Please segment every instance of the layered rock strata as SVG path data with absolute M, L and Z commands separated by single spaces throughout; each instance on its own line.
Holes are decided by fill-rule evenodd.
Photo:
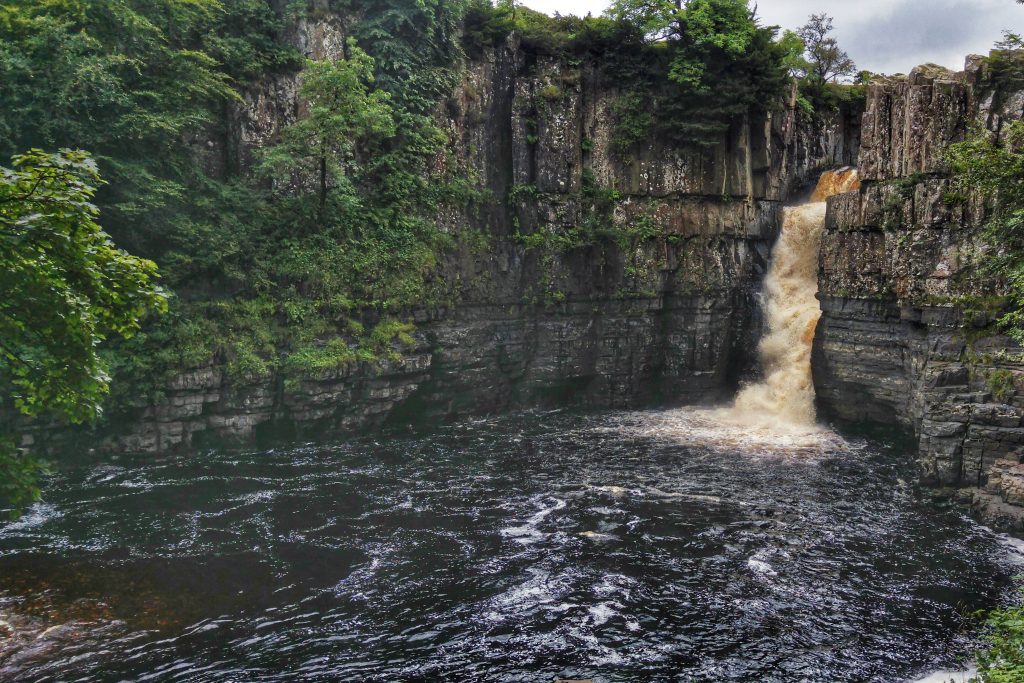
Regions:
M 926 483 L 952 487 L 984 487 L 993 477 L 993 466 L 1024 443 L 1024 398 L 1018 388 L 1024 375 L 1023 350 L 994 324 L 1005 286 L 979 268 L 987 245 L 978 233 L 986 211 L 977 197 L 963 198 L 952 186 L 944 154 L 949 145 L 964 138 L 972 124 L 987 125 L 995 131 L 1006 116 L 1020 118 L 1019 98 L 1009 98 L 1009 108 L 993 112 L 991 95 L 983 97 L 981 61 L 971 57 L 965 72 L 955 73 L 936 67 L 919 67 L 906 76 L 888 79 L 869 86 L 860 148 L 861 191 L 831 199 L 820 256 L 820 299 L 824 313 L 817 333 L 814 358 L 815 381 L 823 413 L 838 421 L 902 425 L 918 440 L 921 470 Z

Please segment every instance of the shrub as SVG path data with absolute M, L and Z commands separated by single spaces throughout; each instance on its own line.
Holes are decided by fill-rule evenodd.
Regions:
M 1014 373 L 1008 370 L 999 369 L 989 372 L 987 376 L 987 385 L 993 397 L 1000 402 L 1006 402 L 1012 398 L 1016 393 L 1016 377 Z
M 986 620 L 986 649 L 979 653 L 977 657 L 979 672 L 973 683 L 1018 683 L 1024 680 L 1024 606 L 1015 606 L 993 611 Z
M 548 84 L 541 88 L 538 92 L 539 97 L 548 102 L 555 102 L 562 99 L 564 95 L 562 90 L 556 85 L 552 84 Z

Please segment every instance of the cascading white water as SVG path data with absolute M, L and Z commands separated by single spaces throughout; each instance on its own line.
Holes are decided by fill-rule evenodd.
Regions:
M 816 326 L 821 314 L 817 298 L 817 252 L 825 217 L 825 203 L 814 203 L 786 209 L 783 231 L 775 248 L 764 290 L 768 330 L 758 349 L 764 375 L 762 382 L 746 386 L 737 396 L 733 410 L 741 415 L 760 420 L 781 421 L 783 425 L 806 426 L 815 422 L 814 392 L 811 374 L 811 349 Z
M 824 173 L 809 204 L 787 208 L 781 235 L 773 251 L 764 291 L 768 330 L 758 349 L 765 379 L 742 389 L 732 407 L 724 411 L 721 417 L 727 421 L 788 431 L 812 429 L 815 425 L 814 390 L 811 373 L 811 354 L 814 335 L 821 312 L 816 296 L 818 252 L 826 214 L 826 199 L 836 194 L 852 191 L 860 186 L 855 168 Z

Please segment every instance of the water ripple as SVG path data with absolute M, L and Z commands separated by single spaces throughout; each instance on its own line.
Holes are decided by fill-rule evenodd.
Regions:
M 0 530 L 0 617 L 13 635 L 0 641 L 0 680 L 283 681 L 301 679 L 377 681 L 536 681 L 559 677 L 617 681 L 903 681 L 958 662 L 970 647 L 962 634 L 967 612 L 995 604 L 1024 560 L 1021 546 L 933 503 L 912 486 L 913 466 L 896 451 L 822 430 L 776 439 L 722 422 L 710 411 L 679 410 L 588 415 L 539 413 L 469 421 L 426 435 L 363 439 L 261 452 L 119 458 L 107 464 L 87 454 L 71 458 L 53 481 L 47 501 Z

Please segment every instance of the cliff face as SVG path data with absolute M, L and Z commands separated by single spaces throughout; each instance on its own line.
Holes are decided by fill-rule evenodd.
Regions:
M 820 258 L 820 298 L 824 313 L 815 342 L 814 371 L 819 401 L 826 414 L 841 421 L 898 424 L 910 429 L 919 441 L 919 459 L 925 480 L 937 485 L 978 487 L 987 485 L 992 467 L 1024 444 L 1024 400 L 1017 388 L 1023 351 L 1012 339 L 998 334 L 993 307 L 1005 288 L 978 267 L 986 245 L 977 232 L 986 211 L 977 198 L 959 199 L 951 189 L 943 153 L 949 144 L 963 139 L 973 122 L 997 128 L 1001 117 L 991 110 L 991 97 L 981 97 L 979 61 L 972 59 L 962 74 L 924 66 L 909 75 L 869 86 L 859 161 L 863 183 L 861 191 L 831 199 Z M 988 493 L 1000 495 L 999 478 L 993 478 Z M 1012 106 L 1007 115 L 1020 117 L 1020 109 Z
M 161 404 L 140 406 L 134 416 L 113 426 L 104 446 L 122 450 L 160 450 L 200 444 L 211 438 L 248 439 L 270 428 L 346 430 L 419 417 L 429 419 L 529 405 L 574 402 L 597 406 L 629 406 L 649 401 L 708 402 L 732 392 L 739 374 L 750 364 L 760 328 L 756 299 L 788 191 L 819 169 L 852 163 L 858 139 L 856 116 L 822 129 L 799 123 L 794 105 L 775 114 L 737 121 L 717 147 L 685 150 L 651 139 L 621 150 L 614 139 L 619 86 L 603 77 L 599 64 L 566 62 L 526 53 L 513 39 L 467 63 L 462 83 L 437 112 L 453 143 L 438 165 L 470 180 L 489 198 L 471 212 L 455 210 L 437 219 L 444 230 L 476 230 L 479 244 L 455 249 L 439 269 L 439 287 L 451 292 L 450 306 L 415 312 L 417 346 L 397 361 L 358 365 L 325 377 L 295 383 L 283 379 L 231 380 L 216 365 L 184 371 L 171 383 Z M 231 117 L 228 136 L 202 144 L 211 171 L 230 166 L 246 169 L 256 151 L 301 112 L 296 75 L 283 75 L 254 89 Z M 299 25 L 294 41 L 311 57 L 337 56 L 344 42 L 343 25 L 328 19 Z M 579 238 L 579 226 L 599 222 L 607 236 Z

